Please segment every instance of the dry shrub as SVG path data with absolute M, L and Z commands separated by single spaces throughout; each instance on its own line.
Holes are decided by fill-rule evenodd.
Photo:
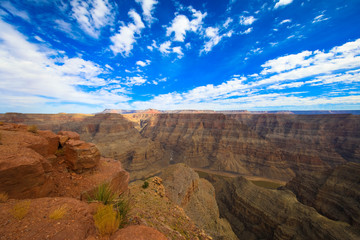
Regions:
M 30 125 L 31 126 L 28 126 L 27 130 L 29 131 L 27 132 L 37 133 L 38 131 L 38 127 L 35 125 Z
M 68 209 L 67 206 L 68 205 L 62 205 L 62 206 L 56 209 L 51 213 L 50 212 L 49 218 L 52 219 L 56 220 L 59 219 L 63 218 L 65 214 L 66 214 Z
M 112 205 L 100 205 L 94 217 L 95 225 L 102 236 L 109 235 L 113 234 L 119 227 L 121 220 L 120 214 L 114 210 Z
M 17 219 L 20 220 L 24 218 L 28 212 L 29 210 L 30 205 L 30 201 L 28 200 L 24 201 L 22 201 L 18 203 L 13 207 L 12 212 L 13 216 Z
M 0 203 L 5 203 L 8 199 L 9 198 L 7 193 L 2 193 L 4 192 L 0 193 Z

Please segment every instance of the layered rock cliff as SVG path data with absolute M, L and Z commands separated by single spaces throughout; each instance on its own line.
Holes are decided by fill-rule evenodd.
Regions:
M 19 114 L 11 113 L 0 115 L 0 121 L 15 122 L 38 125 L 40 129 L 50 129 L 54 131 L 69 130 L 78 132 L 82 139 L 96 144 L 104 156 L 114 158 L 121 161 L 126 169 L 131 172 L 132 179 L 137 179 L 156 174 L 162 168 L 174 163 L 185 163 L 191 167 L 230 172 L 246 175 L 257 176 L 288 181 L 299 172 L 314 172 L 323 171 L 347 162 L 360 162 L 360 116 L 347 114 L 327 115 L 297 115 L 275 114 L 230 114 L 208 113 L 184 114 L 186 113 L 169 114 L 143 113 L 126 115 L 126 118 L 119 114 L 101 114 L 95 115 L 61 114 L 50 115 L 38 114 Z
M 360 229 L 360 163 L 348 163 L 324 172 L 319 172 L 315 174 L 300 174 L 287 183 L 286 187 L 293 191 L 296 195 L 300 202 L 315 208 L 320 213 L 329 218 L 334 220 L 346 222 Z
M 290 190 L 272 190 L 263 188 L 256 186 L 242 177 L 234 178 L 228 178 L 217 176 L 208 175 L 207 179 L 214 185 L 221 215 L 228 219 L 239 239 L 340 239 L 359 239 L 360 233 L 348 224 L 344 222 L 331 220 L 321 215 L 313 208 L 307 206 L 297 201 L 296 197 Z
M 185 212 L 198 226 L 206 231 L 213 239 L 222 240 L 236 240 L 237 238 L 227 220 L 219 217 L 219 211 L 215 196 L 215 191 L 213 186 L 207 180 L 200 178 L 196 172 L 184 164 L 175 164 L 163 170 L 160 176 L 163 180 L 166 196 L 176 204 L 183 208 Z

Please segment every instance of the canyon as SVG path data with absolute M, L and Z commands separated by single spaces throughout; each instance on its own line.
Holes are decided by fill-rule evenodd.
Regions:
M 165 191 L 154 199 L 147 198 L 142 201 L 156 201 L 166 206 L 173 204 L 181 208 L 178 217 L 185 215 L 193 222 L 185 224 L 189 233 L 199 236 L 202 228 L 205 232 L 202 238 L 207 240 L 206 233 L 214 239 L 358 239 L 360 235 L 359 217 L 360 213 L 360 115 L 344 114 L 271 114 L 267 113 L 253 114 L 245 112 L 162 112 L 156 110 L 135 112 L 119 112 L 107 110 L 103 113 L 93 115 L 79 114 L 28 114 L 12 113 L 0 114 L 0 122 L 32 125 L 36 125 L 39 129 L 57 132 L 60 138 L 69 131 L 79 133 L 79 138 L 67 141 L 70 147 L 64 148 L 66 157 L 70 159 L 76 151 L 70 149 L 81 147 L 80 140 L 87 142 L 86 148 L 93 154 L 102 159 L 111 158 L 129 172 L 130 188 L 139 189 L 144 180 L 149 181 L 156 194 Z M 141 211 L 139 221 L 162 232 L 171 239 L 182 239 L 180 230 L 172 230 L 161 220 L 155 219 L 147 212 Z M 89 165 L 85 153 L 80 164 L 74 164 L 71 160 L 67 161 L 72 171 L 81 173 L 84 169 L 94 167 L 98 162 Z M 271 189 L 255 185 L 253 179 L 260 179 L 265 181 L 280 183 L 278 187 Z M 100 151 L 90 150 L 92 143 Z M 162 180 L 152 180 L 156 175 Z M 170 203 L 163 202 L 163 198 L 167 198 Z M 161 218 L 166 220 L 167 216 L 162 214 Z M 140 200 L 135 204 L 142 205 Z M 40 178 L 43 183 L 48 182 Z

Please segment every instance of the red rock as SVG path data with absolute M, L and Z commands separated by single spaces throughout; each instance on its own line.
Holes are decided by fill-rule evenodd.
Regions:
M 112 236 L 111 240 L 167 240 L 167 239 L 163 234 L 156 230 L 156 229 L 145 226 L 138 225 L 134 225 L 119 230 Z
M 65 157 L 67 162 L 72 169 L 75 170 L 89 169 L 94 167 L 99 163 L 100 157 L 100 153 L 95 144 L 85 142 L 80 140 L 75 140 L 71 139 L 66 142 L 66 143 L 64 147 Z
M 38 133 L 41 137 L 45 138 L 48 142 L 47 146 L 45 147 L 47 150 L 47 156 L 53 156 L 58 149 L 59 145 L 59 136 L 58 136 L 54 133 L 51 131 L 38 131 Z
M 62 131 L 58 132 L 59 137 L 61 146 L 64 146 L 67 140 L 71 139 L 76 140 L 80 140 L 80 137 L 78 133 L 70 131 Z
M 6 146 L 0 145 L 0 192 L 6 192 L 10 198 L 34 198 L 46 196 L 50 193 L 53 186 L 52 182 L 48 177 L 46 173 L 50 171 L 51 167 L 44 157 L 32 150 L 21 146 Z

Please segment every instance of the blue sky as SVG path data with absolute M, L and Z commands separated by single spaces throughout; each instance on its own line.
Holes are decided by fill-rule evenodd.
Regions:
M 152 0 L 91 0 L 87 1 L 73 0 L 33 0 L 11 1 L 2 0 L 0 6 L 0 112 L 50 113 L 65 112 L 95 113 L 107 108 L 120 109 L 142 109 L 153 108 L 165 110 L 169 109 L 260 110 L 322 110 L 360 109 L 360 0 L 251 0 L 198 1 Z

